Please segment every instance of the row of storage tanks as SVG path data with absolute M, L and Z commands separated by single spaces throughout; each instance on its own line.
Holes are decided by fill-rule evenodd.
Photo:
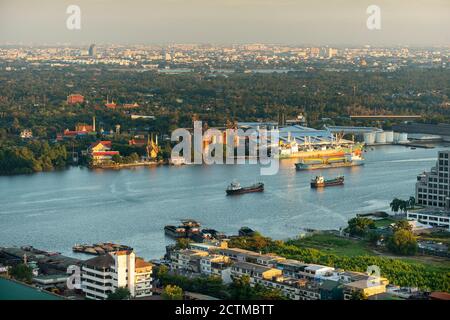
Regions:
M 395 143 L 403 143 L 408 142 L 408 137 L 407 133 L 401 133 L 390 131 L 374 131 L 372 132 L 367 132 L 363 134 L 364 142 L 367 144 L 374 144 Z

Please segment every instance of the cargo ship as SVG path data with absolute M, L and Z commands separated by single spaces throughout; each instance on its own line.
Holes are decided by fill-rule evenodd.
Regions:
M 237 182 L 233 182 L 227 187 L 226 191 L 227 195 L 234 195 L 248 193 L 256 192 L 260 192 L 264 191 L 264 184 L 260 182 L 252 185 L 248 187 L 243 187 Z
M 279 153 L 278 158 L 283 159 L 295 158 L 302 159 L 316 158 L 329 157 L 342 157 L 349 153 L 354 153 L 361 154 L 363 149 L 364 145 L 359 143 L 353 145 L 347 146 L 342 144 L 323 146 L 314 146 L 311 144 L 303 145 L 299 144 L 294 141 L 286 144 L 282 144 L 279 149 Z
M 334 186 L 343 185 L 344 183 L 344 176 L 340 176 L 336 178 L 328 180 L 324 179 L 324 177 L 322 176 L 316 176 L 316 178 L 311 180 L 311 188 L 317 188 L 330 186 Z
M 351 152 L 353 153 L 348 153 L 341 156 L 326 156 L 314 158 L 309 158 L 303 159 L 299 162 L 295 164 L 297 170 L 306 170 L 325 169 L 334 168 L 347 167 L 360 166 L 364 164 L 364 159 L 361 155 L 361 152 Z

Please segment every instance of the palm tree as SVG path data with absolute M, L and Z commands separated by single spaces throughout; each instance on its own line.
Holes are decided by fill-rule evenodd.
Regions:
M 397 199 L 399 198 L 394 198 L 390 204 L 390 207 L 393 212 L 397 213 L 399 211 L 400 207 L 401 200 Z
M 400 210 L 406 214 L 408 209 L 409 201 L 401 200 L 400 201 Z

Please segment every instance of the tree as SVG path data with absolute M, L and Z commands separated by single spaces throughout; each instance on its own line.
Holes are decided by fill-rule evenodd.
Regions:
M 189 245 L 192 241 L 190 239 L 186 238 L 179 238 L 177 239 L 176 240 L 176 249 L 185 249 L 189 247 Z
M 175 285 L 169 285 L 165 286 L 163 291 L 162 296 L 164 300 L 182 300 L 183 298 L 183 290 L 179 287 Z
M 405 230 L 412 231 L 412 227 L 410 223 L 406 220 L 400 220 L 396 222 L 393 227 L 393 231 L 395 232 L 399 230 Z
M 367 300 L 368 297 L 367 296 L 363 291 L 356 290 L 351 293 L 350 300 Z
M 350 235 L 355 236 L 359 236 L 361 237 L 366 235 L 370 229 L 375 229 L 375 224 L 373 220 L 368 218 L 362 217 L 357 217 L 350 219 L 348 222 L 348 226 L 346 230 Z
M 374 231 L 369 231 L 367 235 L 367 239 L 371 244 L 376 245 L 382 238 L 382 236 L 378 233 Z
M 408 209 L 414 208 L 415 202 L 415 198 L 411 196 L 408 200 L 403 200 L 396 198 L 394 198 L 390 204 L 391 210 L 396 213 L 399 211 L 406 213 L 407 213 Z
M 253 291 L 250 285 L 250 279 L 248 275 L 243 275 L 242 277 L 234 278 L 232 284 L 231 282 L 230 287 L 231 299 L 240 300 L 249 300 L 253 298 Z
M 168 267 L 164 265 L 160 265 L 158 269 L 157 277 L 160 278 L 161 278 L 168 274 Z
M 112 161 L 119 164 L 122 163 L 122 157 L 120 155 L 116 154 L 115 153 L 112 157 Z
M 27 282 L 27 283 L 31 282 L 32 278 L 32 270 L 30 267 L 23 263 L 17 265 L 12 267 L 9 272 L 12 277 L 20 281 Z
M 390 204 L 391 211 L 392 211 L 396 213 L 399 211 L 400 207 L 401 200 L 397 198 L 394 198 Z
M 107 300 L 128 300 L 130 297 L 130 292 L 127 288 L 121 287 L 119 288 L 118 288 L 113 292 L 108 295 Z
M 416 238 L 413 233 L 409 230 L 405 229 L 400 229 L 395 232 L 393 236 L 388 239 L 388 243 L 387 245 L 388 249 L 395 253 L 403 255 L 414 255 L 417 251 L 418 247 Z

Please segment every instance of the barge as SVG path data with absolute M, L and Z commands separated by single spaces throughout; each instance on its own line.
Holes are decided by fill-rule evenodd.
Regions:
M 89 254 L 94 255 L 102 255 L 109 252 L 121 251 L 125 250 L 126 252 L 134 249 L 128 246 L 112 243 L 107 242 L 109 243 L 97 243 L 92 245 L 84 244 L 78 244 L 72 247 L 73 252 Z
M 264 191 L 264 183 L 259 182 L 252 185 L 248 187 L 243 187 L 237 182 L 233 182 L 227 187 L 226 191 L 226 195 L 234 195 L 247 193 L 260 192 Z
M 311 180 L 311 188 L 317 188 L 330 186 L 334 186 L 343 185 L 344 183 L 344 176 L 340 176 L 336 178 L 327 180 L 322 176 L 317 176 L 316 178 Z

